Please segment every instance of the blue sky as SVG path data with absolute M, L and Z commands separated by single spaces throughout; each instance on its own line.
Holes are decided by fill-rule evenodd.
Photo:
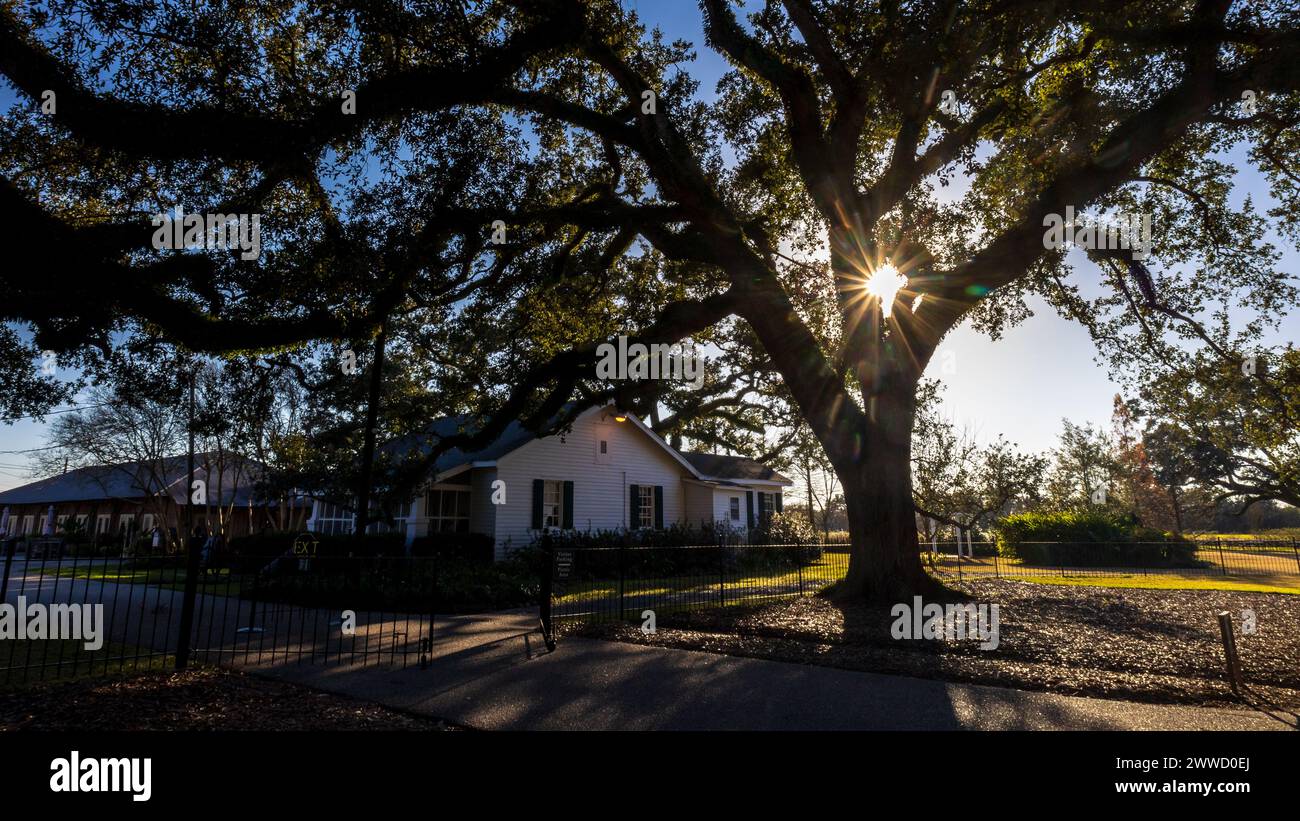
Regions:
M 950 334 L 941 345 L 929 372 L 946 383 L 945 412 L 985 441 L 1001 433 L 1029 450 L 1046 450 L 1055 444 L 1062 418 L 1108 425 L 1116 389 L 1105 369 L 1094 362 L 1095 349 L 1084 328 L 1061 318 L 1041 301 L 1031 300 L 1034 317 L 1007 331 L 997 343 L 963 325 Z M 627 5 L 638 10 L 648 24 L 661 27 L 667 36 L 695 42 L 698 57 L 692 72 L 701 82 L 701 94 L 711 96 L 717 80 L 727 68 L 725 61 L 703 44 L 699 6 L 692 0 L 627 0 Z M 0 490 L 26 482 L 25 454 L 7 452 L 43 446 L 43 423 L 27 420 L 0 427 Z M 1236 195 L 1239 200 L 1250 194 L 1261 209 L 1271 203 L 1261 177 L 1252 173 L 1240 174 Z M 1273 342 L 1293 340 L 1300 334 L 1300 316 L 1288 317 Z M 1096 270 L 1075 250 L 1071 256 L 1085 282 L 1096 281 Z M 1290 247 L 1282 263 L 1283 271 L 1300 272 L 1300 254 Z M 14 96 L 9 89 L 0 87 L 0 106 L 8 106 Z M 1238 168 L 1247 168 L 1243 158 L 1228 155 Z M 1273 238 L 1280 249 L 1289 246 Z M 950 373 L 944 371 L 945 363 L 951 363 Z

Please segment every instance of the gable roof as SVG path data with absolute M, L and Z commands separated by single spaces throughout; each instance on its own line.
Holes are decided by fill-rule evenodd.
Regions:
M 759 462 L 751 458 L 679 451 L 668 444 L 633 413 L 621 413 L 697 479 L 725 481 L 756 481 L 793 484 L 790 480 Z M 466 451 L 457 448 L 441 453 L 435 461 L 433 475 L 438 476 L 478 463 L 493 462 L 539 438 L 538 434 L 526 428 L 516 419 L 510 423 L 496 439 L 478 450 Z M 411 434 L 388 442 L 380 449 L 389 452 L 418 452 L 423 455 L 430 454 L 434 441 L 460 433 L 473 433 L 481 419 L 468 413 L 435 419 L 421 434 Z M 606 409 L 594 407 L 578 416 Z
M 512 420 L 497 438 L 482 448 L 469 452 L 454 448 L 439 455 L 434 463 L 433 476 L 443 476 L 478 463 L 492 463 L 512 452 L 542 437 L 525 427 L 517 420 Z M 473 433 L 481 418 L 467 413 L 435 419 L 422 433 L 408 435 L 391 441 L 380 447 L 383 451 L 427 454 L 431 452 L 433 443 L 442 438 L 460 433 Z M 632 413 L 619 413 L 664 450 L 687 471 L 702 479 L 679 452 L 672 448 Z M 583 411 L 573 418 L 573 422 L 590 413 L 608 411 L 606 407 L 594 406 Z M 573 407 L 567 404 L 560 413 L 567 413 Z
M 794 484 L 791 480 L 769 467 L 758 461 L 748 457 L 713 454 L 704 452 L 682 451 L 682 456 L 705 478 L 740 482 L 751 481 L 774 482 L 784 484 Z
M 188 469 L 188 456 L 182 455 L 163 458 L 157 462 L 141 461 L 83 467 L 0 492 L 0 505 L 33 504 L 50 504 L 117 499 L 136 499 L 166 491 L 179 501 L 183 500 L 185 479 Z M 228 454 L 224 456 L 235 463 L 227 467 L 219 502 L 215 498 L 218 488 L 214 479 L 207 489 L 214 502 L 225 505 L 247 503 L 253 495 L 256 483 L 264 467 L 255 461 Z M 203 467 L 206 455 L 199 453 L 195 455 L 195 477 L 205 478 Z
M 511 421 L 497 438 L 480 449 L 468 451 L 456 448 L 441 453 L 434 462 L 434 475 L 441 474 L 461 466 L 479 462 L 492 462 L 528 443 L 538 438 L 536 433 L 525 428 L 518 420 Z M 434 443 L 448 437 L 463 433 L 473 433 L 480 423 L 480 418 L 471 414 L 458 414 L 437 419 L 430 423 L 422 433 L 409 434 L 390 441 L 380 447 L 383 452 L 427 455 L 432 451 Z

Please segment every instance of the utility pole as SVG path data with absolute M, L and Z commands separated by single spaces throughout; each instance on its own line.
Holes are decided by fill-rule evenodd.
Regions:
M 382 382 L 388 326 L 387 319 L 380 324 L 374 347 L 374 354 L 368 389 L 366 415 L 364 424 L 361 460 L 361 477 L 358 488 L 357 498 L 356 527 L 352 536 L 358 540 L 363 539 L 370 521 L 371 489 L 373 477 L 375 443 L 379 409 L 382 396 Z
M 186 499 L 186 536 L 188 544 L 189 535 L 193 533 L 193 488 L 195 464 L 195 447 L 194 424 L 195 398 L 195 372 L 192 364 L 189 382 L 187 422 L 188 436 Z

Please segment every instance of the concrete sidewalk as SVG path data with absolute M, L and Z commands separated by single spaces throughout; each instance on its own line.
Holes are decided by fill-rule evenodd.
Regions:
M 483 730 L 790 730 L 813 729 L 939 730 L 1091 729 L 1096 730 L 1294 730 L 1298 719 L 1294 714 L 1145 704 L 1020 691 L 577 638 L 563 638 L 554 653 L 546 653 L 530 613 L 444 619 L 430 668 L 401 670 L 283 666 L 259 672 Z

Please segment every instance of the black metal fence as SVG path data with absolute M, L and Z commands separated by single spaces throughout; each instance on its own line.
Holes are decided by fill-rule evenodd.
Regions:
M 1019 544 L 1013 556 L 1000 555 L 995 544 L 988 542 L 975 542 L 969 545 L 946 542 L 921 545 L 923 559 L 933 572 L 958 576 L 1012 578 L 1169 576 L 1195 578 L 1222 576 L 1249 577 L 1264 582 L 1276 577 L 1283 584 L 1300 586 L 1300 545 L 1293 539 L 1211 539 L 1176 542 L 1118 542 L 1084 543 L 1036 542 Z
M 434 557 L 316 555 L 311 547 L 269 556 L 198 554 L 192 566 L 182 554 L 119 558 L 17 553 L 11 540 L 0 554 L 0 604 L 9 611 L 0 615 L 0 686 L 81 675 L 172 668 L 181 656 L 192 662 L 244 667 L 296 664 L 405 666 L 424 663 L 432 650 L 440 564 Z M 814 594 L 845 577 L 850 562 L 847 543 L 795 545 L 717 545 L 552 549 L 550 574 L 542 571 L 540 617 L 549 643 L 554 620 L 635 621 L 676 611 L 765 602 Z M 921 545 L 923 561 L 932 572 L 967 579 L 980 577 L 1034 579 L 1140 576 L 1235 577 L 1300 588 L 1300 548 L 1294 540 L 1214 539 L 1178 547 L 1163 543 L 1066 544 L 1042 543 L 1021 546 L 1017 556 L 1000 556 L 990 543 Z
M 554 549 L 550 596 L 544 590 L 543 620 L 549 630 L 549 620 L 641 621 L 671 612 L 769 601 L 812 595 L 845 577 L 849 562 L 849 545 L 842 543 L 794 545 L 715 545 Z M 954 541 L 920 545 L 924 564 L 933 573 L 961 579 L 987 578 L 1039 579 L 1152 576 L 1196 577 L 1235 576 L 1300 588 L 1300 549 L 1293 540 L 1215 540 L 1186 543 L 1032 543 L 1019 546 L 1017 556 L 1000 556 L 994 544 L 981 541 L 959 547 Z
M 179 652 L 193 662 L 243 667 L 307 664 L 404 666 L 424 663 L 432 648 L 438 565 L 434 557 L 335 557 L 300 555 L 203 557 L 198 563 L 188 631 L 183 631 L 188 567 L 183 555 L 116 558 L 63 556 L 56 552 L 30 556 L 13 551 L 12 542 L 0 557 L 0 604 L 10 607 L 12 635 L 0 636 L 0 686 L 94 674 L 173 668 Z
M 733 545 L 729 544 L 662 547 L 618 547 L 555 550 L 550 616 L 554 619 L 617 620 L 641 619 L 647 609 L 657 614 L 698 608 L 760 602 L 812 594 L 843 578 L 848 569 L 848 544 L 758 545 Z

